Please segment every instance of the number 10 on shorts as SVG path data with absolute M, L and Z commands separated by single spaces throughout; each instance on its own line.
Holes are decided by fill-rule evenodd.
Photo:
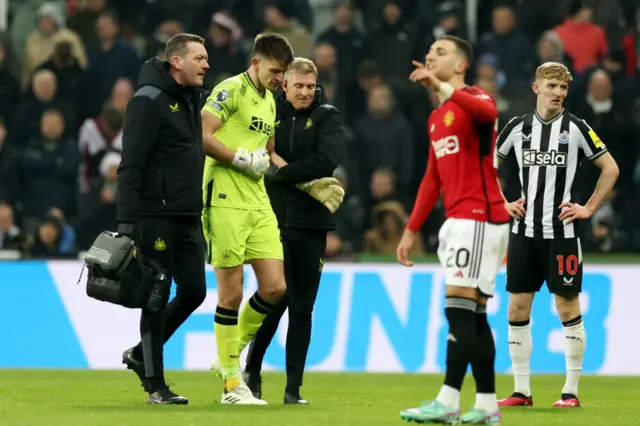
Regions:
M 557 261 L 558 271 L 558 275 L 563 276 L 565 275 L 565 272 L 570 275 L 573 276 L 577 274 L 579 264 L 578 259 L 576 255 L 570 255 L 565 257 L 564 255 L 559 255 L 556 257 Z

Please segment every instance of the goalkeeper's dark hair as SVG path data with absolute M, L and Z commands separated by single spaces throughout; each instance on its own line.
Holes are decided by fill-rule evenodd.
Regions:
M 166 42 L 165 49 L 165 57 L 169 62 L 173 56 L 183 57 L 188 53 L 187 44 L 190 42 L 195 42 L 204 45 L 205 41 L 203 37 L 194 34 L 184 33 L 180 33 L 173 36 Z
M 468 41 L 456 36 L 450 35 L 444 35 L 446 36 L 439 37 L 438 40 L 445 40 L 450 41 L 455 44 L 457 49 L 464 57 L 468 64 L 468 67 L 470 67 L 473 61 L 473 50 L 472 45 Z
M 294 61 L 294 52 L 292 47 L 286 38 L 280 34 L 270 33 L 268 34 L 259 34 L 255 39 L 253 52 L 254 56 L 262 56 L 268 59 L 276 60 L 278 62 L 287 67 Z

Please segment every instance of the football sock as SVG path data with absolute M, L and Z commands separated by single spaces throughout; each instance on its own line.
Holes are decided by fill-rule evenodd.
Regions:
M 446 371 L 444 384 L 435 400 L 452 409 L 459 409 L 460 392 L 469 363 L 471 355 L 474 351 L 476 344 L 475 312 L 478 304 L 472 299 L 453 297 L 447 297 L 445 301 L 445 312 L 449 325 L 449 333 L 447 339 L 447 348 Z
M 217 306 L 214 321 L 215 334 L 222 375 L 225 382 L 225 389 L 229 390 L 239 384 L 238 373 L 238 365 L 239 361 L 237 340 L 238 330 L 238 311 L 227 309 Z
M 489 324 L 486 312 L 486 305 L 478 305 L 475 316 L 476 326 L 476 348 L 473 353 L 471 361 L 473 375 L 476 383 L 476 395 L 475 408 L 489 412 L 493 412 L 498 411 L 498 407 L 495 390 L 495 344 L 491 328 Z
M 516 322 L 510 320 L 508 330 L 508 338 L 509 352 L 512 363 L 512 370 L 514 377 L 514 392 L 519 393 L 527 397 L 531 396 L 530 383 L 530 359 L 532 351 L 532 340 L 530 324 L 530 320 Z
M 566 379 L 565 385 L 562 390 L 562 394 L 569 394 L 577 397 L 578 393 L 578 385 L 581 372 L 586 343 L 586 334 L 583 320 L 581 315 L 571 320 L 563 322 L 563 326 L 565 335 L 565 343 Z
M 238 353 L 240 354 L 251 341 L 257 332 L 266 316 L 274 307 L 262 299 L 256 291 L 244 306 L 240 314 L 238 325 L 238 332 L 237 339 Z

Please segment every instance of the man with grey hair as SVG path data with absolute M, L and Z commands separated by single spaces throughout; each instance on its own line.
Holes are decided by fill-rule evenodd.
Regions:
M 290 308 L 286 348 L 287 384 L 284 397 L 284 404 L 309 404 L 299 395 L 311 336 L 312 313 L 320 283 L 326 247 L 327 232 L 335 228 L 332 216 L 343 200 L 344 192 L 332 175 L 341 162 L 346 143 L 339 112 L 334 106 L 327 104 L 323 89 L 317 83 L 317 68 L 311 60 L 303 58 L 295 58 L 285 74 L 282 84 L 283 90 L 276 99 L 276 124 L 275 147 L 271 160 L 276 172 L 266 177 L 266 188 L 279 225 L 284 251 L 284 261 L 287 292 L 276 307 L 267 315 L 250 346 L 244 378 L 255 397 L 261 398 L 261 380 L 260 373 L 265 353 L 277 330 L 279 322 L 286 309 Z
M 200 92 L 205 73 L 209 66 L 203 38 L 196 35 L 180 33 L 168 40 L 165 50 L 166 59 L 153 58 L 144 63 L 140 71 L 140 88 L 127 104 L 122 141 L 122 159 L 118 168 L 117 220 L 119 234 L 132 237 L 140 254 L 154 260 L 165 270 L 170 282 L 173 278 L 178 286 L 175 298 L 167 305 L 168 294 L 164 295 L 160 309 L 154 310 L 143 308 L 140 325 L 141 342 L 124 352 L 122 363 L 137 374 L 149 396 L 149 402 L 155 404 L 188 404 L 187 399 L 172 392 L 165 383 L 163 363 L 163 345 L 177 329 L 204 301 L 206 294 L 204 245 L 200 217 L 203 206 L 202 182 L 204 161 L 200 110 L 205 99 Z

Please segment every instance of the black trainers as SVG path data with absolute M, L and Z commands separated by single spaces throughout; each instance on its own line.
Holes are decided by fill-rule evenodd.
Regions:
M 297 393 L 285 392 L 284 399 L 284 404 L 306 405 L 310 402 L 306 400 L 301 397 L 299 393 Z
M 262 376 L 258 373 L 250 373 L 246 371 L 243 374 L 243 380 L 252 393 L 253 396 L 258 399 L 262 399 L 261 384 L 262 386 Z
M 167 405 L 171 404 L 176 405 L 188 405 L 188 399 L 182 396 L 178 395 L 169 389 L 169 387 L 161 387 L 154 392 L 149 394 L 148 402 L 151 404 L 156 404 Z
M 122 362 L 129 370 L 133 370 L 139 378 L 144 387 L 144 382 L 146 377 L 145 372 L 144 362 L 140 360 L 136 360 L 133 356 L 133 347 L 128 349 L 123 353 L 122 358 Z

